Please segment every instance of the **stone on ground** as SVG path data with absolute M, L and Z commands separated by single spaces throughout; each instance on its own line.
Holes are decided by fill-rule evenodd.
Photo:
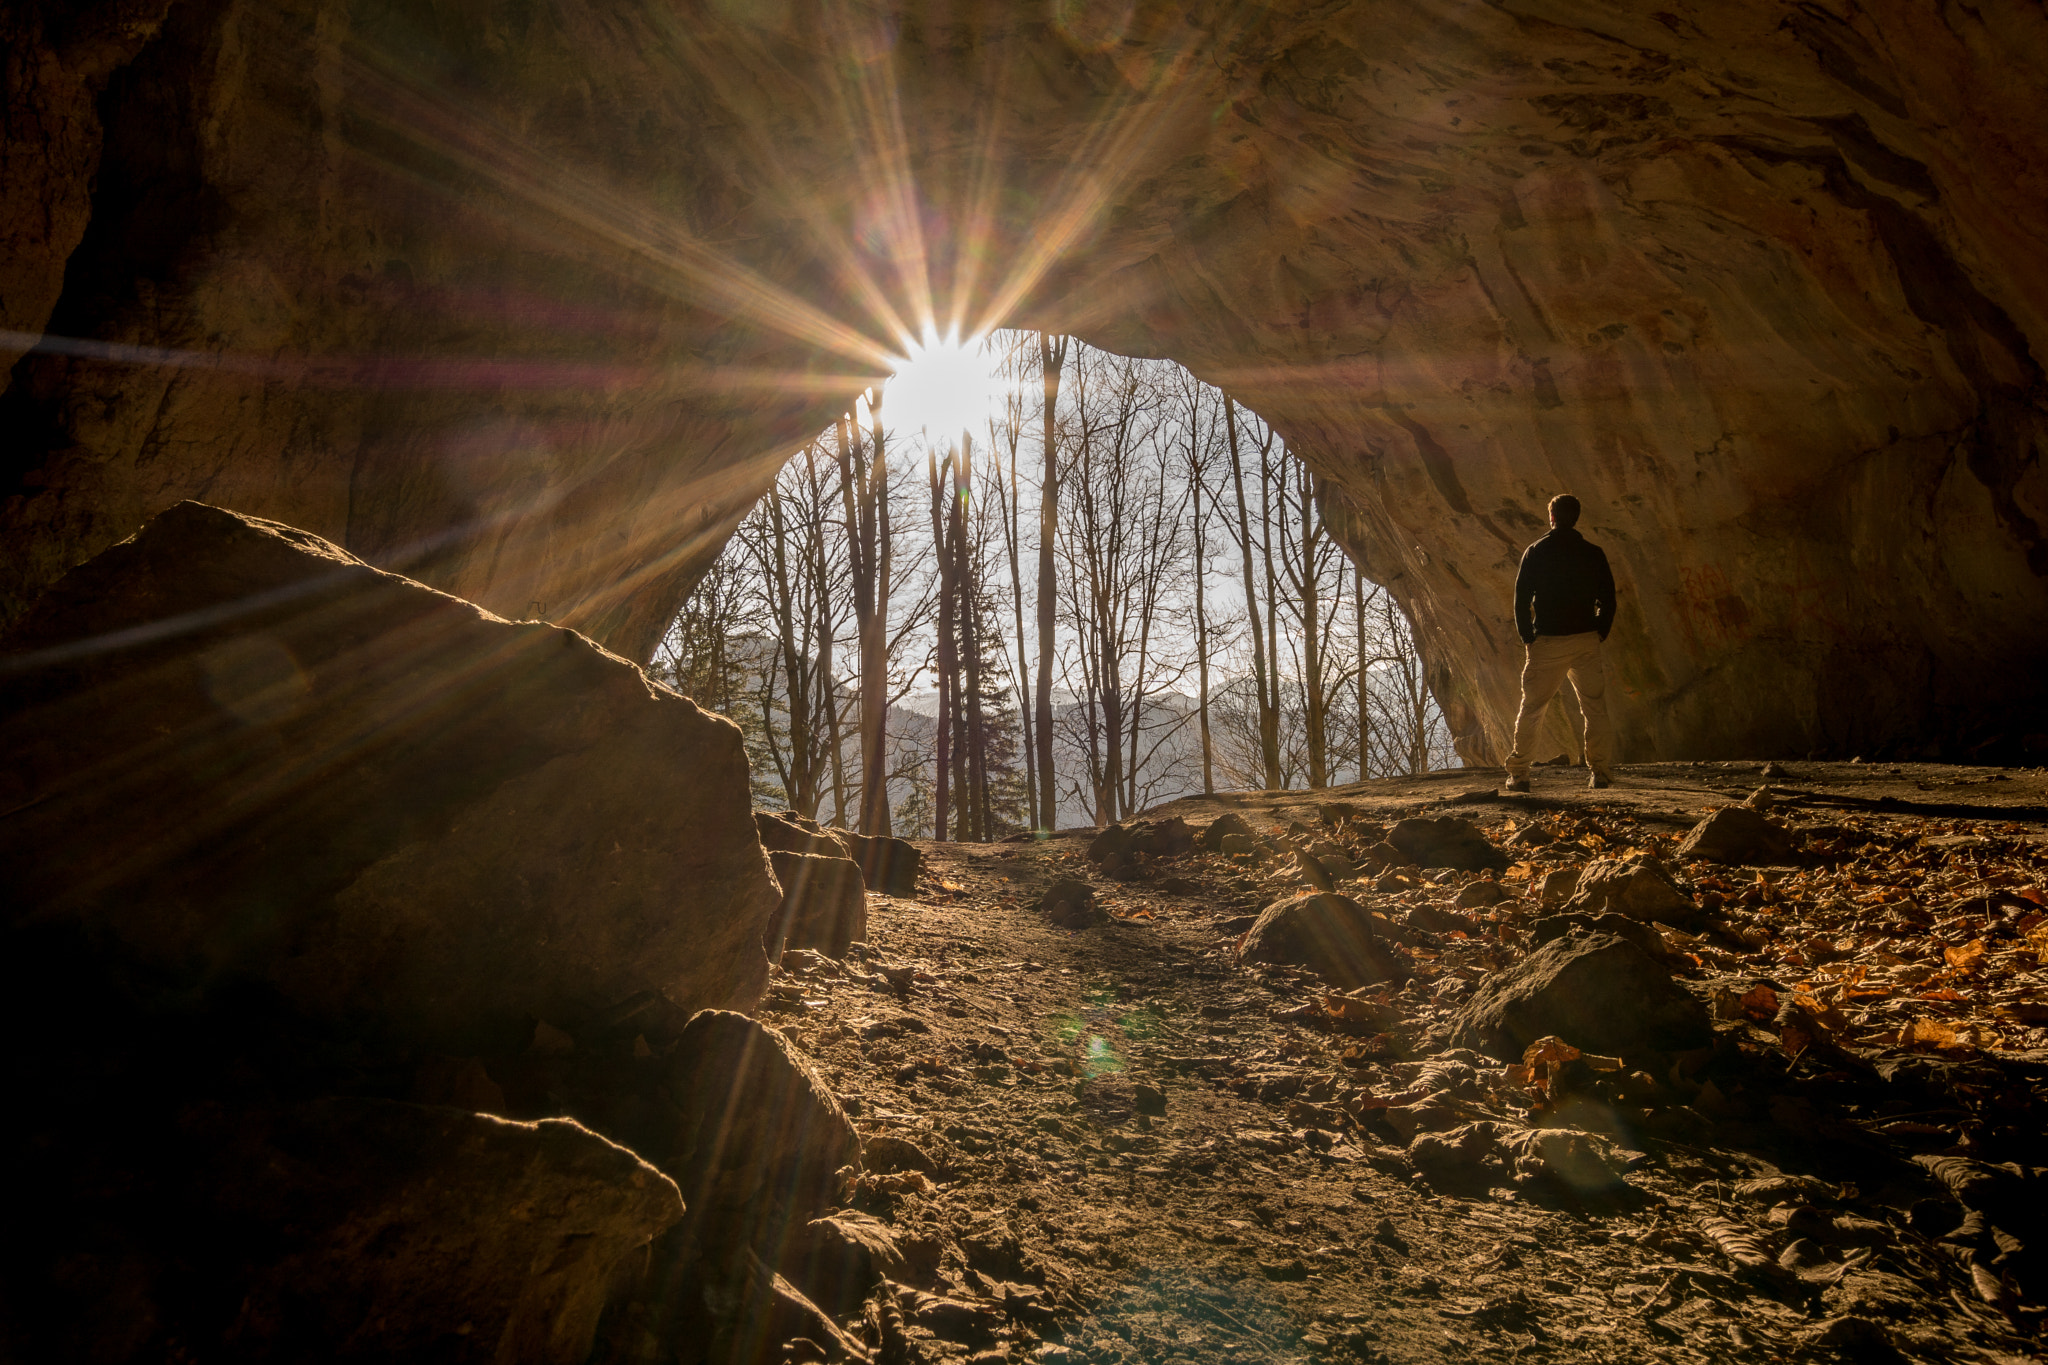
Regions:
M 1183 818 L 1173 817 L 1158 821 L 1142 821 L 1108 826 L 1091 841 L 1087 856 L 1108 871 L 1140 855 L 1155 858 L 1168 858 L 1187 854 L 1196 847 L 1196 834 Z
M 1097 904 L 1094 888 L 1085 882 L 1070 878 L 1056 880 L 1046 891 L 1039 902 L 1039 911 L 1055 926 L 1067 929 L 1081 929 L 1100 922 L 1103 916 Z
M 836 1317 L 856 1313 L 867 1296 L 884 1280 L 904 1281 L 907 1260 L 899 1246 L 895 1231 L 887 1224 L 860 1212 L 845 1210 L 811 1221 L 794 1232 L 781 1259 L 781 1273 L 801 1290 L 809 1300 Z
M 1442 867 L 1470 871 L 1506 869 L 1510 860 L 1503 851 L 1491 843 L 1479 829 L 1467 821 L 1449 817 L 1432 819 L 1419 817 L 1398 821 L 1388 833 L 1386 840 L 1417 866 L 1428 868 Z
M 689 1021 L 669 1063 L 664 1086 L 683 1117 L 669 1150 L 646 1154 L 676 1177 L 696 1222 L 727 1231 L 724 1240 L 746 1240 L 765 1245 L 764 1237 L 779 1236 L 792 1218 L 807 1220 L 833 1201 L 837 1170 L 858 1160 L 860 1142 L 842 1107 L 808 1060 L 777 1031 L 735 1012 L 704 1011 Z
M 888 835 L 864 835 L 835 827 L 831 832 L 845 844 L 848 853 L 860 867 L 867 889 L 900 898 L 914 897 L 923 855 L 911 842 Z
M 1796 855 L 1797 842 L 1790 833 L 1753 810 L 1732 805 L 1714 812 L 1693 828 L 1679 845 L 1675 856 L 1682 860 L 1702 860 L 1741 865 L 1765 865 L 1787 862 Z
M 1204 828 L 1197 837 L 1198 846 L 1206 851 L 1215 852 L 1223 851 L 1223 840 L 1229 835 L 1240 835 L 1249 839 L 1256 834 L 1253 826 L 1240 815 L 1234 812 L 1225 812 Z
M 1563 906 L 1575 893 L 1584 868 L 1580 865 L 1553 870 L 1545 875 L 1535 888 L 1538 902 L 1546 908 L 1554 908 Z
M 1239 954 L 1242 961 L 1303 967 L 1315 971 L 1328 983 L 1342 990 L 1403 979 L 1410 975 L 1402 955 L 1378 935 L 1371 913 L 1359 902 L 1344 895 L 1310 892 L 1277 902 L 1263 911 L 1244 938 Z
M 1703 1004 L 1676 982 L 1657 960 L 1633 943 L 1608 935 L 1572 935 L 1543 945 L 1515 968 L 1488 978 L 1454 1020 L 1451 1042 L 1505 1060 L 1518 1060 L 1529 1043 L 1554 1035 L 1585 1051 L 1622 1056 L 1699 1047 L 1712 1040 Z
M 784 895 L 765 935 L 764 944 L 771 958 L 779 960 L 784 948 L 815 950 L 835 959 L 844 959 L 851 943 L 867 941 L 866 895 L 860 867 L 848 857 L 772 851 L 769 858 Z
M 1575 913 L 1558 913 L 1537 918 L 1530 926 L 1531 942 L 1537 946 L 1577 933 L 1586 934 L 1602 934 L 1620 938 L 1634 944 L 1651 957 L 1661 959 L 1666 950 L 1662 936 L 1649 923 L 1616 913 L 1587 914 Z
M 1489 880 L 1477 880 L 1460 889 L 1456 904 L 1461 909 L 1486 908 L 1510 899 L 1509 893 L 1497 882 Z
M 849 857 L 848 847 L 838 835 L 788 811 L 756 811 L 753 817 L 762 846 L 768 851 L 836 857 Z
M 1574 892 L 1563 908 L 1569 913 L 1590 916 L 1612 913 L 1645 922 L 1660 921 L 1680 928 L 1698 919 L 1701 912 L 1690 895 L 1681 889 L 1668 871 L 1658 864 L 1645 860 L 1599 859 L 1582 867 Z
M 180 993 L 234 980 L 274 990 L 310 1018 L 372 1029 L 428 1051 L 473 1056 L 508 1031 L 588 1013 L 652 990 L 684 1009 L 756 1003 L 767 981 L 761 933 L 777 899 L 750 812 L 748 766 L 738 731 L 571 630 L 511 621 L 361 562 L 329 542 L 287 526 L 188 501 L 67 575 L 0 642 L 0 795 L 13 813 L 0 829 L 0 864 L 13 922 L 67 929 Z

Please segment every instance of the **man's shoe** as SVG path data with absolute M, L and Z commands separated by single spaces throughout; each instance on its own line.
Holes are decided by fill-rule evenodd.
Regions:
M 1501 791 L 1509 793 L 1529 793 L 1531 789 L 1530 780 L 1526 777 L 1510 777 L 1502 784 Z
M 1609 789 L 1613 784 L 1612 776 L 1606 772 L 1594 771 L 1589 778 L 1587 785 L 1589 789 Z

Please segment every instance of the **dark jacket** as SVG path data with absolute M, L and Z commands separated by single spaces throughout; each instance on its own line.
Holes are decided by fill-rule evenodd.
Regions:
M 1517 629 L 1525 643 L 1532 643 L 1538 635 L 1559 636 L 1596 631 L 1604 642 L 1613 626 L 1616 610 L 1616 588 L 1604 551 L 1587 541 L 1574 529 L 1557 528 L 1524 550 L 1515 587 L 1515 613 Z

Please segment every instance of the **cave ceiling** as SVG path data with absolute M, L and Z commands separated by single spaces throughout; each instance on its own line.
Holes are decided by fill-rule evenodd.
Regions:
M 1264 415 L 1321 474 L 1349 550 L 1409 609 L 1462 751 L 1481 760 L 1504 751 L 1519 666 L 1508 585 L 1552 493 L 1576 492 L 1623 585 L 1609 691 L 1627 759 L 1965 746 L 2025 729 L 2048 690 L 2048 415 L 2040 359 L 2048 353 L 2048 15 L 2033 3 L 1681 3 L 869 4 L 120 1 L 10 8 L 0 19 L 7 78 L 0 286 L 5 391 L 0 618 L 14 618 L 55 578 L 185 497 L 291 523 L 507 616 L 553 618 L 640 658 L 772 473 L 925 325 L 1046 327 L 1125 353 L 1173 357 Z

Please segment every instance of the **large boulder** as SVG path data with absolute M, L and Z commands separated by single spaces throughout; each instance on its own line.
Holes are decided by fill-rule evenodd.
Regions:
M 1631 860 L 1603 859 L 1586 864 L 1564 909 L 1571 914 L 1595 916 L 1611 913 L 1646 922 L 1659 921 L 1676 926 L 1684 926 L 1700 917 L 1699 908 L 1662 865 L 1643 859 Z
M 193 1102 L 165 1123 L 131 1123 L 118 1140 L 86 1131 L 38 1164 L 38 1198 L 18 1202 L 11 1215 L 13 1239 L 28 1239 L 39 1255 L 10 1265 L 3 1296 L 9 1346 L 24 1358 L 113 1362 L 208 1358 L 255 1362 L 430 1360 L 498 1365 L 576 1365 L 587 1358 L 606 1303 L 628 1287 L 650 1240 L 683 1216 L 676 1184 L 632 1153 L 565 1119 L 520 1123 L 456 1110 L 374 1099 L 332 1098 L 279 1106 Z
M 6 924 L 62 932 L 141 969 L 166 995 L 249 981 L 278 992 L 309 1017 L 345 1022 L 454 1056 L 472 1055 L 541 1019 L 569 1021 L 650 990 L 683 1008 L 756 1003 L 767 978 L 760 933 L 777 899 L 749 812 L 747 763 L 738 731 L 570 630 L 510 621 L 361 562 L 317 536 L 213 507 L 185 502 L 63 578 L 0 644 L 0 876 L 9 888 Z
M 847 857 L 775 851 L 768 855 L 784 895 L 763 939 L 770 956 L 778 959 L 785 948 L 814 949 L 836 959 L 845 957 L 851 943 L 867 941 L 866 895 L 860 867 Z
M 706 1010 L 690 1020 L 668 1061 L 663 1085 L 682 1117 L 671 1144 L 646 1155 L 678 1180 L 695 1222 L 709 1227 L 711 1240 L 768 1245 L 795 1221 L 806 1221 L 833 1201 L 839 1169 L 859 1161 L 860 1141 L 843 1109 L 812 1065 L 780 1032 L 738 1013 Z
M 885 835 L 864 835 L 834 827 L 830 832 L 844 843 L 849 855 L 860 866 L 867 888 L 898 898 L 907 898 L 916 895 L 916 882 L 921 869 L 921 852 L 907 840 Z
M 843 839 L 790 812 L 782 811 L 755 811 L 754 822 L 763 848 L 772 853 L 776 851 L 834 857 L 849 857 L 849 848 Z
M 1615 936 L 1597 934 L 1562 937 L 1545 944 L 1516 967 L 1488 978 L 1454 1020 L 1451 1043 L 1506 1060 L 1519 1060 L 1530 1041 L 1554 1035 L 1588 1052 L 1632 1056 L 1648 1051 L 1684 1050 L 1711 1042 L 1711 1029 L 1703 1006 L 1642 948 Z
M 1416 865 L 1425 868 L 1449 868 L 1471 871 L 1506 869 L 1510 860 L 1503 851 L 1491 843 L 1479 829 L 1468 821 L 1446 817 L 1442 818 L 1409 818 L 1397 822 L 1388 833 L 1386 841 Z
M 1406 978 L 1410 973 L 1400 952 L 1382 938 L 1368 909 L 1350 896 L 1310 891 L 1278 902 L 1265 909 L 1247 932 L 1240 948 L 1241 961 L 1303 967 L 1314 971 L 1331 985 L 1343 990 Z
M 1797 841 L 1793 835 L 1754 810 L 1739 806 L 1731 806 L 1715 811 L 1694 827 L 1679 844 L 1675 855 L 1682 860 L 1701 860 L 1740 865 L 1766 865 L 1787 863 L 1797 856 Z

